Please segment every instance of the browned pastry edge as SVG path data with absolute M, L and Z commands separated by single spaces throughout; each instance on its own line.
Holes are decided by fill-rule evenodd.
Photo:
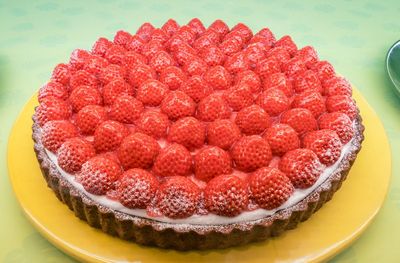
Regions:
M 305 221 L 325 203 L 331 199 L 333 195 L 341 186 L 347 175 L 361 148 L 361 144 L 364 138 L 363 134 L 364 128 L 361 117 L 357 116 L 355 134 L 349 151 L 344 157 L 338 167 L 326 180 L 304 199 L 292 206 L 281 210 L 272 215 L 257 220 L 219 225 L 199 225 L 167 223 L 131 215 L 114 210 L 95 202 L 84 193 L 73 187 L 60 173 L 47 154 L 41 142 L 41 131 L 34 115 L 33 117 L 34 123 L 32 127 L 33 131 L 34 149 L 41 168 L 42 173 L 48 185 L 55 193 L 59 200 L 66 204 L 75 214 L 79 218 L 86 221 L 90 226 L 98 228 L 111 235 L 140 244 L 180 250 L 225 248 L 264 240 L 270 237 L 277 236 L 286 230 L 293 229 L 301 222 Z

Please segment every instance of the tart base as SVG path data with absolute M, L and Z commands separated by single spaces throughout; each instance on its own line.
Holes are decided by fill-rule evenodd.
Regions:
M 139 244 L 180 250 L 225 248 L 233 246 L 242 245 L 252 242 L 265 240 L 271 237 L 277 236 L 286 230 L 293 229 L 301 222 L 306 220 L 332 198 L 333 194 L 340 188 L 342 183 L 346 178 L 357 155 L 361 148 L 361 144 L 364 138 L 363 133 L 364 129 L 360 115 L 355 122 L 355 134 L 350 148 L 335 171 L 319 186 L 304 199 L 290 207 L 278 211 L 272 215 L 257 220 L 220 225 L 199 225 L 167 223 L 131 215 L 114 210 L 95 202 L 84 193 L 73 187 L 60 173 L 47 154 L 41 142 L 41 131 L 34 115 L 33 133 L 34 149 L 43 175 L 49 188 L 53 190 L 59 200 L 66 204 L 75 214 L 79 218 L 86 221 L 90 226 L 101 229 L 102 231 L 114 236 L 133 241 Z

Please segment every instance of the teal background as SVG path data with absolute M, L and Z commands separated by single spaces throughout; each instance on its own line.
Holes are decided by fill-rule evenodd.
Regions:
M 12 192 L 6 169 L 6 151 L 8 136 L 13 123 L 24 104 L 29 98 L 49 77 L 53 67 L 58 63 L 67 61 L 70 53 L 75 48 L 90 48 L 93 42 L 100 36 L 112 38 L 115 31 L 122 29 L 133 32 L 144 22 L 149 21 L 159 27 L 169 18 L 174 18 L 180 23 L 187 23 L 192 17 L 198 17 L 207 25 L 217 18 L 222 19 L 232 26 L 239 22 L 245 22 L 255 32 L 267 25 L 278 37 L 287 34 L 291 35 L 299 46 L 312 45 L 317 49 L 321 58 L 330 61 L 339 73 L 345 76 L 359 89 L 382 119 L 392 147 L 393 162 L 392 181 L 387 200 L 377 218 L 359 240 L 331 261 L 336 262 L 400 262 L 400 256 L 400 178 L 400 120 L 400 100 L 395 94 L 384 70 L 384 62 L 386 51 L 396 40 L 400 39 L 400 4 L 399 0 L 377 1 L 273 1 L 254 0 L 250 1 L 131 1 L 121 0 L 109 1 L 105 0 L 91 1 L 0 1 L 0 212 L 0 262 L 75 262 L 71 258 L 64 254 L 39 235 L 24 217 Z

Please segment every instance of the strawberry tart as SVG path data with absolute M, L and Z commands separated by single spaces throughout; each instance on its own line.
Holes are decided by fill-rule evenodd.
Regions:
M 299 49 L 289 35 L 277 39 L 267 27 L 255 33 L 241 22 L 230 29 L 222 20 L 216 20 L 207 29 L 199 19 L 194 19 L 184 26 L 171 19 L 159 29 L 146 22 L 134 34 L 119 30 L 112 40 L 100 37 L 90 50 L 75 49 L 68 62 L 56 65 L 48 83 L 39 90 L 38 99 L 40 104 L 35 110 L 33 129 L 34 148 L 44 177 L 58 198 L 90 225 L 110 234 L 142 244 L 182 250 L 195 249 L 223 248 L 263 240 L 294 228 L 302 221 L 306 220 L 334 195 L 345 179 L 361 147 L 363 128 L 357 106 L 352 98 L 352 88 L 347 80 L 337 75 L 329 62 L 320 60 L 311 45 Z

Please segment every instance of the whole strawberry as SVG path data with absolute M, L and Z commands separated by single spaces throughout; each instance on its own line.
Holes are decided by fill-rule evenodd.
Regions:
M 220 66 L 216 66 L 211 68 L 205 73 L 204 78 L 209 84 L 212 87 L 216 90 L 224 90 L 228 88 L 229 88 L 231 81 L 231 77 L 229 73 L 224 67 Z
M 231 113 L 231 111 L 228 105 L 224 99 L 220 95 L 216 94 L 212 94 L 200 101 L 197 108 L 197 116 L 200 120 L 205 121 L 213 121 L 219 119 L 225 119 L 230 117 Z
M 95 156 L 95 149 L 90 143 L 83 139 L 77 137 L 71 138 L 66 140 L 57 151 L 57 161 L 59 166 L 65 171 L 72 174 L 80 171 L 82 166 L 86 161 Z
M 316 73 L 320 81 L 323 82 L 328 79 L 333 78 L 331 77 L 335 76 L 335 71 L 333 67 L 329 62 L 325 61 L 319 61 L 313 64 L 311 69 Z
M 212 87 L 205 81 L 203 77 L 199 76 L 193 76 L 190 78 L 182 85 L 180 90 L 184 92 L 196 102 L 199 102 L 204 98 L 211 94 L 213 91 Z
M 282 47 L 286 49 L 293 57 L 297 51 L 297 47 L 293 40 L 292 40 L 290 36 L 286 35 L 287 36 L 284 36 L 275 42 L 275 47 Z
M 303 63 L 309 68 L 311 68 L 313 64 L 317 62 L 318 61 L 318 57 L 317 53 L 313 47 L 309 46 L 306 46 L 299 50 L 298 49 L 297 56 L 298 56 L 302 59 Z
M 71 76 L 71 72 L 70 67 L 66 64 L 61 64 L 58 64 L 54 69 L 52 73 L 51 79 L 63 85 L 67 85 Z
M 250 62 L 244 52 L 239 52 L 227 57 L 224 64 L 225 67 L 228 71 L 229 72 L 233 74 L 236 74 L 242 71 L 246 71 L 246 70 L 250 69 Z
M 314 91 L 310 90 L 308 90 L 296 95 L 292 103 L 292 107 L 295 108 L 304 108 L 310 110 L 314 117 L 318 118 L 322 113 L 326 112 L 325 102 L 324 99 L 319 92 Z
M 147 80 L 156 78 L 156 74 L 154 70 L 150 67 L 148 65 L 140 64 L 135 65 L 137 66 L 132 67 L 129 73 L 128 77 L 128 81 L 130 85 L 137 88 L 141 86 Z
M 225 97 L 224 97 L 229 106 L 235 111 L 239 111 L 244 108 L 251 106 L 253 103 L 254 99 L 251 88 L 245 84 L 240 84 L 238 85 L 232 86 L 232 87 L 224 93 Z
M 122 95 L 118 97 L 117 97 L 112 105 L 110 109 L 110 117 L 114 120 L 118 121 L 122 123 L 128 123 L 133 124 L 135 120 L 137 120 L 140 116 L 144 109 L 143 104 L 138 100 L 131 96 L 127 95 Z
M 168 87 L 164 84 L 156 80 L 148 80 L 141 85 L 137 91 L 137 96 L 135 97 L 145 105 L 150 106 L 158 106 L 162 101 L 166 95 L 168 91 Z
M 58 98 L 51 96 L 41 99 L 40 105 L 37 107 L 36 112 L 36 117 L 38 122 L 40 126 L 42 126 L 49 121 L 54 120 L 64 120 L 69 119 L 72 113 L 70 105 L 66 102 Z
M 206 29 L 205 28 L 202 22 L 197 18 L 193 18 L 193 19 L 189 21 L 188 26 L 198 35 L 200 35 L 205 32 Z
M 211 145 L 217 146 L 225 150 L 229 150 L 233 144 L 241 135 L 240 130 L 235 123 L 229 120 L 216 120 L 208 124 L 207 131 L 207 136 L 208 144 Z
M 231 159 L 229 154 L 220 148 L 215 146 L 210 146 L 200 150 L 196 155 L 194 159 L 194 165 L 195 177 L 199 179 L 204 181 L 208 181 L 217 176 L 223 174 L 228 174 L 232 171 L 231 164 Z
M 192 166 L 192 157 L 189 151 L 183 146 L 177 143 L 173 143 L 162 149 L 156 159 L 154 165 L 153 169 L 156 174 L 160 176 L 166 177 L 171 176 L 184 176 L 188 175 L 191 170 Z
M 117 31 L 114 37 L 114 43 L 125 47 L 131 40 L 132 36 L 131 34 L 125 31 L 121 30 Z
M 69 100 L 74 111 L 78 112 L 83 108 L 88 105 L 102 105 L 102 97 L 99 91 L 95 88 L 88 86 L 81 86 L 76 88 L 72 91 L 70 95 Z
M 145 41 L 148 41 L 150 39 L 151 35 L 155 29 L 153 25 L 151 23 L 145 22 L 147 23 L 142 24 L 136 32 L 137 37 L 138 36 Z
M 335 131 L 341 140 L 342 143 L 345 144 L 349 142 L 353 137 L 354 133 L 354 131 L 351 119 L 345 114 L 340 112 L 335 112 L 331 113 L 327 113 L 323 115 L 319 118 L 319 125 L 321 129 L 329 129 Z
M 265 91 L 273 89 L 277 89 L 281 91 L 289 98 L 294 94 L 292 82 L 286 77 L 284 73 L 274 73 L 263 78 L 263 88 Z
M 207 31 L 211 30 L 216 32 L 219 36 L 221 40 L 229 31 L 229 27 L 226 24 L 226 23 L 219 19 L 217 19 L 208 27 Z
M 109 105 L 113 104 L 116 98 L 122 95 L 128 95 L 133 96 L 134 94 L 134 89 L 126 82 L 122 79 L 120 78 L 116 78 L 103 87 L 103 100 L 105 105 Z
M 330 112 L 341 112 L 346 114 L 352 121 L 356 118 L 358 114 L 358 110 L 356 105 L 354 101 L 351 97 L 344 95 L 333 95 L 335 96 L 331 96 L 327 97 L 326 102 L 326 107 L 329 113 Z
M 62 100 L 66 100 L 68 97 L 68 91 L 66 87 L 59 83 L 54 81 L 50 81 L 41 87 L 38 94 L 38 101 L 41 102 L 44 98 L 49 97 L 55 97 Z
M 123 63 L 124 57 L 127 50 L 123 47 L 119 45 L 115 44 L 114 44 L 110 46 L 105 53 L 104 58 L 106 58 L 110 63 L 115 64 L 122 65 Z
M 320 161 L 324 164 L 328 166 L 332 165 L 339 159 L 341 152 L 342 148 L 342 144 L 338 136 L 335 131 L 330 130 L 326 129 L 322 129 L 317 131 L 313 131 L 306 134 L 303 139 L 303 146 L 311 150 L 316 153 Z
M 125 79 L 127 74 L 127 69 L 124 67 L 119 65 L 113 64 L 111 64 L 106 67 L 101 69 L 98 75 L 98 78 L 103 85 L 106 85 L 111 82 L 118 79 L 119 80 L 123 80 Z
M 296 149 L 300 147 L 300 140 L 298 135 L 296 131 L 290 126 L 286 124 L 281 124 L 277 123 L 267 129 L 267 130 L 263 137 L 267 140 L 271 148 L 273 154 L 280 156 L 284 154 L 289 151 Z
M 317 127 L 317 122 L 311 111 L 301 108 L 294 108 L 284 112 L 281 116 L 281 123 L 287 124 L 293 128 L 297 133 L 302 134 L 306 132 L 315 130 L 319 127 Z
M 96 129 L 94 133 L 94 146 L 97 152 L 101 152 L 112 151 L 118 148 L 124 138 L 129 134 L 129 130 L 122 124 L 116 121 L 111 120 L 107 120 L 99 124 Z
M 155 138 L 160 138 L 165 137 L 169 124 L 168 116 L 160 112 L 154 110 L 150 110 L 145 112 L 140 116 L 140 117 L 137 122 L 137 126 L 141 132 L 145 133 L 146 134 Z
M 149 64 L 155 71 L 159 73 L 160 72 L 167 67 L 175 65 L 175 61 L 174 60 L 166 51 L 159 51 L 150 59 Z
M 107 50 L 112 44 L 112 42 L 107 39 L 103 37 L 100 37 L 93 45 L 91 50 L 93 54 L 101 56 L 104 56 Z
M 171 125 L 168 136 L 168 140 L 171 142 L 175 142 L 181 144 L 189 149 L 199 148 L 204 144 L 205 136 L 205 128 L 203 124 L 193 117 L 185 117 L 180 119 Z
M 203 36 L 196 41 L 198 41 L 202 38 L 203 38 L 209 41 L 207 46 L 205 46 L 201 48 L 199 46 L 200 52 L 200 57 L 205 61 L 207 65 L 211 67 L 223 64 L 226 58 L 226 56 L 222 50 L 218 47 L 210 40 L 207 38 Z
M 161 28 L 168 36 L 172 36 L 178 31 L 180 27 L 178 23 L 174 20 L 173 19 L 169 19 Z
M 298 93 L 301 93 L 305 91 L 313 91 L 317 92 L 322 93 L 323 89 L 320 81 L 318 77 L 314 71 L 310 70 L 308 70 L 300 72 L 293 77 L 294 90 Z
M 238 73 L 235 78 L 235 84 L 242 85 L 246 85 L 250 88 L 252 92 L 257 93 L 260 91 L 261 87 L 261 82 L 260 78 L 254 71 L 250 70 L 246 70 Z
M 183 86 L 183 85 L 186 80 L 186 76 L 181 69 L 175 66 L 169 66 L 162 69 L 159 77 L 159 81 L 168 86 L 170 90 L 174 90 L 178 89 Z
M 324 91 L 327 96 L 340 95 L 344 95 L 351 96 L 352 94 L 352 88 L 350 83 L 344 78 L 335 76 L 323 82 Z
M 55 120 L 46 122 L 42 128 L 41 140 L 44 147 L 50 151 L 55 153 L 66 140 L 77 136 L 78 132 L 75 126 L 71 122 L 64 120 Z
M 242 132 L 247 135 L 251 135 L 260 134 L 268 128 L 271 124 L 270 118 L 267 112 L 258 105 L 253 105 L 242 109 L 239 111 L 235 119 L 235 122 Z
M 73 90 L 78 87 L 81 86 L 87 86 L 95 88 L 97 88 L 99 83 L 98 79 L 92 74 L 84 70 L 80 70 L 78 71 L 77 71 L 70 77 L 69 84 L 70 89 Z
M 277 116 L 283 112 L 289 109 L 290 105 L 289 100 L 287 97 L 281 90 L 277 89 L 270 89 L 265 91 L 258 96 L 256 100 L 256 103 L 262 108 L 270 115 L 273 116 Z
M 96 105 L 87 105 L 78 112 L 76 116 L 75 123 L 76 125 L 79 129 L 82 134 L 88 135 L 92 135 L 99 124 L 108 119 L 107 114 L 107 113 L 104 107 L 103 107 Z
M 181 91 L 173 91 L 166 95 L 161 104 L 161 108 L 162 112 L 166 114 L 171 120 L 176 120 L 180 118 L 194 115 L 196 107 L 196 105 L 192 98 L 187 95 Z

